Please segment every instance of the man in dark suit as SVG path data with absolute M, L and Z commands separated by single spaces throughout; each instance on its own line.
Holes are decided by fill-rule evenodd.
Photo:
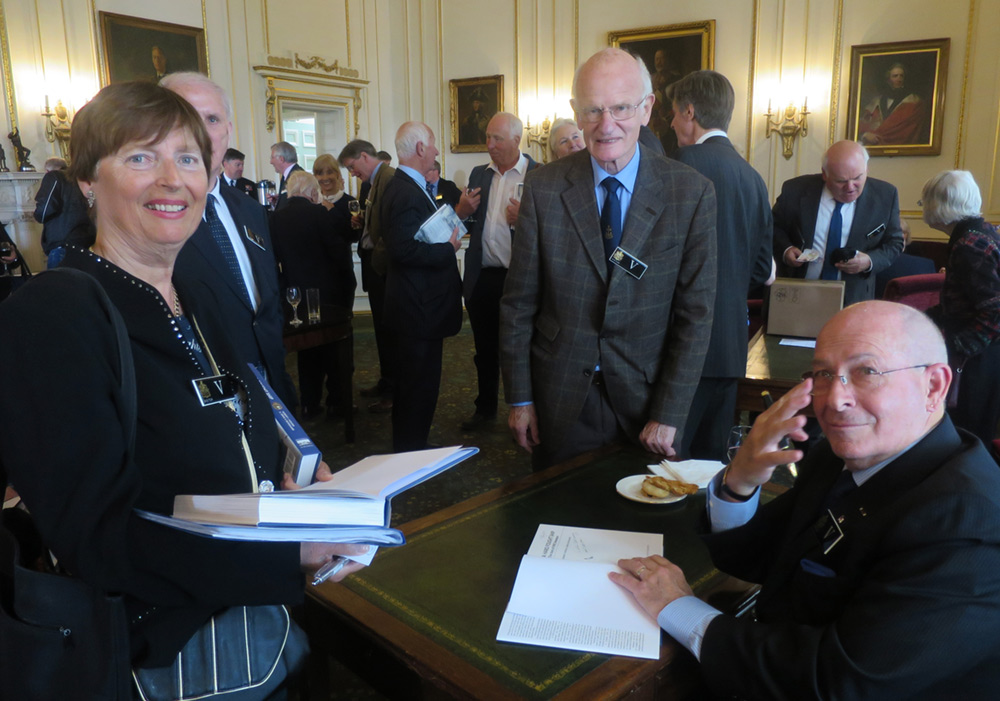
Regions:
M 446 204 L 454 207 L 458 205 L 461 195 L 461 191 L 454 182 L 441 177 L 441 165 L 436 159 L 434 163 L 425 174 L 427 181 L 427 188 L 432 197 L 437 205 Z
M 360 390 L 362 396 L 376 399 L 367 408 L 374 413 L 386 413 L 392 410 L 395 372 L 395 344 L 383 317 L 387 268 L 385 254 L 382 213 L 380 202 L 385 190 L 396 170 L 378 158 L 373 144 L 363 140 L 354 140 L 347 144 L 338 156 L 338 162 L 353 176 L 362 180 L 361 193 L 365 192 L 364 185 L 368 185 L 367 194 L 361 197 L 363 213 L 352 218 L 352 225 L 363 229 L 357 251 L 361 261 L 362 287 L 368 294 L 376 340 L 380 369 L 380 378 L 376 385 Z
M 522 121 L 513 113 L 499 112 L 491 118 L 486 129 L 486 144 L 492 162 L 474 168 L 470 174 L 468 188 L 462 195 L 456 211 L 463 219 L 475 215 L 470 224 L 470 242 L 465 256 L 463 290 L 474 337 L 478 392 L 474 412 L 461 426 L 466 431 L 476 430 L 494 421 L 496 416 L 499 390 L 500 362 L 499 350 L 500 302 L 510 261 L 510 253 L 519 207 L 519 189 L 527 172 L 538 166 L 531 157 L 520 152 L 519 145 L 523 129 Z
M 201 224 L 179 253 L 174 274 L 205 285 L 215 297 L 220 320 L 227 325 L 229 335 L 246 360 L 263 369 L 270 384 L 287 406 L 295 407 L 297 403 L 295 388 L 285 368 L 285 353 L 282 335 L 284 318 L 277 278 L 277 269 L 264 208 L 238 191 L 221 182 L 222 158 L 228 146 L 232 125 L 232 108 L 228 97 L 220 87 L 200 73 L 172 73 L 162 81 L 163 86 L 179 94 L 192 104 L 202 117 L 212 142 L 212 166 L 205 214 Z
M 511 407 L 508 422 L 518 444 L 532 452 L 536 467 L 552 463 L 618 439 L 637 440 L 649 451 L 670 456 L 690 406 L 709 341 L 716 283 L 715 198 L 711 183 L 689 167 L 655 155 L 637 144 L 640 125 L 648 122 L 653 98 L 649 74 L 644 65 L 626 52 L 610 48 L 597 53 L 577 70 L 573 106 L 589 151 L 579 151 L 527 174 L 509 271 L 501 304 L 501 350 L 506 398 Z
M 249 196 L 256 200 L 257 199 L 256 188 L 256 183 L 247 178 L 243 177 L 245 157 L 245 154 L 238 150 L 233 148 L 228 148 L 223 158 L 223 172 L 222 177 L 226 184 L 244 192 Z
M 283 208 L 287 202 L 286 182 L 291 173 L 298 170 L 304 170 L 297 164 L 297 151 L 289 142 L 282 141 L 272 145 L 270 163 L 280 177 L 277 197 L 274 208 L 276 210 Z
M 394 452 L 426 449 L 440 386 L 443 338 L 457 334 L 462 324 L 461 286 L 456 257 L 460 244 L 458 226 L 453 230 L 450 240 L 438 243 L 426 242 L 415 237 L 421 226 L 437 209 L 427 191 L 424 175 L 438 154 L 433 133 L 427 125 L 419 122 L 406 122 L 396 131 L 395 146 L 400 164 L 381 197 L 382 232 L 388 262 L 384 316 L 396 343 L 396 371 L 392 416 Z
M 709 484 L 708 512 L 713 532 L 707 543 L 719 569 L 762 585 L 753 613 L 739 618 L 723 614 L 693 596 L 681 570 L 660 556 L 619 561 L 626 574 L 611 574 L 663 628 L 699 659 L 709 688 L 719 698 L 775 699 L 824 698 L 972 699 L 993 698 L 1000 683 L 1000 470 L 974 435 L 955 428 L 944 410 L 952 376 L 942 335 L 924 314 L 904 305 L 872 300 L 847 309 L 834 316 L 818 336 L 811 376 L 762 413 L 731 465 Z M 793 488 L 758 509 L 760 490 L 778 463 L 802 459 L 802 451 L 780 451 L 779 442 L 786 436 L 806 440 L 804 409 L 811 403 L 826 437 L 799 465 L 799 477 Z
M 861 145 L 850 141 L 840 141 L 830 147 L 824 155 L 821 174 L 800 176 L 785 182 L 773 208 L 774 228 L 774 258 L 781 263 L 779 273 L 791 277 L 845 281 L 844 305 L 874 298 L 875 275 L 890 265 L 902 251 L 903 241 L 899 223 L 898 192 L 891 184 L 868 177 L 868 153 Z M 856 251 L 852 258 L 833 264 L 831 256 L 840 247 Z M 821 256 L 812 263 L 800 260 L 803 250 L 811 249 Z M 832 227 L 835 236 L 828 236 Z
M 666 96 L 672 103 L 672 126 L 680 147 L 672 157 L 692 167 L 714 183 L 717 201 L 717 286 L 711 336 L 701 377 L 687 419 L 680 453 L 682 457 L 722 460 L 726 454 L 728 431 L 734 422 L 738 379 L 745 376 L 747 349 L 747 299 L 750 289 L 763 284 L 770 278 L 772 266 L 772 218 L 768 193 L 763 178 L 737 153 L 726 133 L 734 106 L 734 91 L 726 77 L 714 71 L 703 70 L 691 73 L 666 88 Z

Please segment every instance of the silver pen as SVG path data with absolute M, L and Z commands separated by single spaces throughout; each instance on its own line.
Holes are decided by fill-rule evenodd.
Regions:
M 315 573 L 313 578 L 312 585 L 316 586 L 322 583 L 339 572 L 350 560 L 346 558 L 338 556 L 334 556 L 331 560 L 319 568 Z

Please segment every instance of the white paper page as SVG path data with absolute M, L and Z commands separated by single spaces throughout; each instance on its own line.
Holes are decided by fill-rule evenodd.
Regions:
M 676 462 L 665 460 L 658 464 L 647 466 L 651 472 L 669 479 L 695 484 L 701 489 L 705 488 L 714 476 L 726 467 L 724 463 L 717 461 L 694 459 Z
M 816 339 L 810 339 L 782 338 L 779 342 L 779 345 L 793 347 L 812 348 L 816 348 Z
M 657 623 L 640 608 L 631 594 L 609 580 L 608 571 L 621 571 L 604 563 L 564 560 L 523 556 L 510 600 L 498 631 L 497 640 L 501 641 L 648 659 L 659 659 L 660 629 Z
M 618 559 L 632 557 L 647 557 L 653 554 L 663 554 L 663 534 L 642 533 L 545 524 L 540 524 L 527 554 L 527 556 L 582 561 L 600 562 L 616 567 Z
M 383 497 L 396 492 L 401 485 L 417 483 L 428 473 L 433 471 L 445 459 L 462 450 L 462 445 L 444 448 L 395 454 L 370 456 L 334 474 L 332 480 L 314 484 L 310 488 L 323 489 L 317 485 L 323 485 L 327 488 L 335 488 L 356 491 Z

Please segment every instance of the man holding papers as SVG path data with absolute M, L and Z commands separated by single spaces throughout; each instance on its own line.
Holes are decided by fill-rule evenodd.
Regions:
M 460 234 L 457 227 L 447 242 L 429 244 L 415 237 L 422 224 L 435 213 L 437 207 L 427 192 L 424 175 L 438 154 L 433 133 L 427 125 L 419 122 L 406 122 L 397 131 L 395 144 L 400 166 L 385 189 L 380 202 L 383 237 L 388 259 L 384 312 L 384 321 L 395 337 L 396 371 L 392 412 L 393 448 L 396 452 L 420 450 L 426 447 L 440 386 L 443 338 L 457 334 L 462 324 L 461 283 L 456 260 Z
M 944 408 L 952 377 L 942 337 L 927 317 L 910 307 L 877 301 L 854 305 L 835 315 L 819 335 L 810 376 L 761 415 L 735 460 L 710 484 L 708 502 L 713 534 L 706 539 L 719 569 L 763 586 L 753 612 L 739 619 L 723 614 L 692 596 L 681 570 L 659 555 L 619 561 L 628 574 L 612 573 L 609 578 L 632 592 L 646 611 L 700 660 L 708 685 L 717 695 L 747 698 L 903 698 L 907 699 L 992 698 L 1000 684 L 1000 470 L 975 437 L 954 427 Z M 801 450 L 780 451 L 782 437 L 805 440 L 805 417 L 797 414 L 811 403 L 826 437 L 801 463 L 795 487 L 758 509 L 759 490 L 776 465 L 803 458 Z

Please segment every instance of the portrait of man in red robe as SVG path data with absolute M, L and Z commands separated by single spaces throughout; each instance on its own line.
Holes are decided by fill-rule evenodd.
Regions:
M 891 65 L 885 74 L 885 82 L 880 93 L 873 96 L 864 105 L 861 111 L 858 131 L 861 142 L 867 146 L 926 143 L 929 139 L 930 123 L 930 112 L 928 108 L 928 102 L 906 85 L 906 67 L 898 62 Z

